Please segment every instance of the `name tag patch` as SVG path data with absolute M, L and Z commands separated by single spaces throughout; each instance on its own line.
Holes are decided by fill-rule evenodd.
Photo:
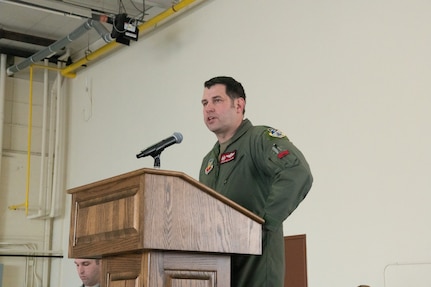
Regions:
M 235 159 L 236 155 L 237 150 L 236 152 L 236 150 L 234 151 L 223 153 L 220 157 L 220 164 L 223 164 L 231 161 Z

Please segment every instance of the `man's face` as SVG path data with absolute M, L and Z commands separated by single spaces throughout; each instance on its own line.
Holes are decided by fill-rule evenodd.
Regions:
M 93 286 L 99 283 L 100 277 L 100 268 L 101 266 L 99 262 L 98 262 L 94 259 L 75 259 L 74 262 L 76 266 L 78 274 L 80 278 L 85 286 Z
M 227 140 L 232 137 L 239 125 L 241 124 L 243 117 L 244 99 L 240 98 L 232 100 L 226 93 L 226 87 L 222 84 L 217 84 L 205 89 L 202 100 L 204 121 L 209 130 L 215 133 L 219 140 L 223 139 Z

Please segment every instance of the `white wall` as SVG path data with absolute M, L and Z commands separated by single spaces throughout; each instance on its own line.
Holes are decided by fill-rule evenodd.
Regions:
M 308 197 L 285 223 L 285 235 L 307 233 L 309 287 L 329 286 L 340 287 L 361 285 L 396 287 L 394 276 L 400 276 L 404 282 L 415 282 L 411 286 L 430 286 L 429 277 L 412 276 L 413 272 L 387 272 L 387 268 L 403 262 L 410 266 L 430 266 L 431 256 L 429 220 L 431 216 L 429 163 L 431 159 L 430 113 L 431 39 L 431 2 L 418 0 L 404 1 L 304 1 L 208 0 L 182 16 L 101 61 L 91 65 L 70 82 L 67 189 L 139 168 L 153 166 L 152 158 L 136 159 L 135 153 L 179 130 L 184 136 L 183 142 L 164 151 L 162 155 L 162 168 L 183 171 L 196 178 L 202 157 L 214 143 L 215 137 L 207 131 L 202 121 L 200 101 L 205 80 L 218 75 L 231 75 L 244 84 L 248 98 L 246 115 L 256 124 L 269 124 L 284 131 L 305 154 L 314 172 L 315 183 Z M 67 263 L 63 272 L 63 283 L 77 279 Z M 68 225 L 62 230 L 66 247 Z

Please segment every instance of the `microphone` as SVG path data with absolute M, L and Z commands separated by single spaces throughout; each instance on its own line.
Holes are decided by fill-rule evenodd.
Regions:
M 143 150 L 138 154 L 137 153 L 136 157 L 139 158 L 145 157 L 149 155 L 153 156 L 153 157 L 158 155 L 166 148 L 176 143 L 181 143 L 183 138 L 182 134 L 178 132 L 173 132 L 175 133 L 171 136 Z

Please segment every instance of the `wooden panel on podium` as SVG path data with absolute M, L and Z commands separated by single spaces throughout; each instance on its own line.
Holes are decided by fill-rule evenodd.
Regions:
M 219 274 L 230 274 L 230 256 L 226 255 L 216 255 L 208 256 L 207 254 L 195 253 L 161 252 L 163 251 L 151 251 L 138 254 L 130 254 L 107 257 L 103 259 L 103 272 L 106 276 L 105 286 L 113 287 L 118 286 L 122 287 L 127 286 L 133 287 L 140 286 L 188 286 L 192 287 L 205 286 L 209 287 L 222 286 L 230 286 L 230 276 L 218 276 Z
M 230 253 L 261 255 L 261 236 L 263 219 L 254 214 L 183 173 L 156 169 L 141 169 L 124 174 L 68 190 L 72 197 L 71 220 L 69 242 L 69 258 L 103 258 L 104 281 L 100 285 L 109 287 L 122 286 L 193 286 L 230 286 Z

